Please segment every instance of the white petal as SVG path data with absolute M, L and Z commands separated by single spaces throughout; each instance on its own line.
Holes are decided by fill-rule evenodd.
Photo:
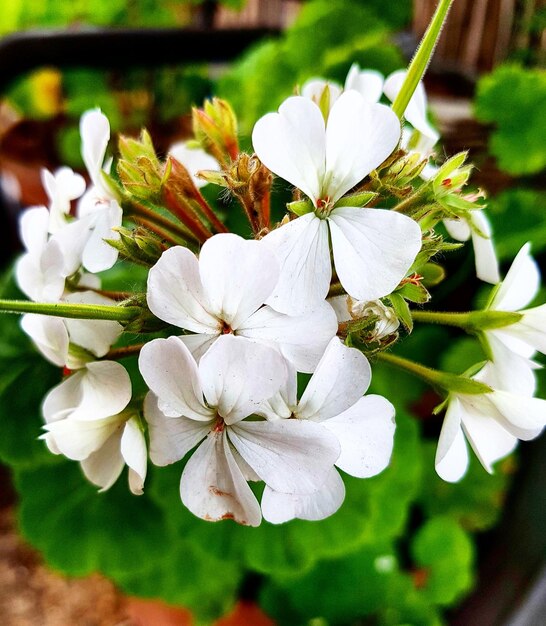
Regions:
M 170 323 L 193 332 L 215 334 L 220 330 L 219 322 L 210 312 L 210 305 L 205 296 L 199 273 L 199 266 L 195 255 L 185 248 L 177 246 L 164 252 L 156 264 L 150 269 L 148 280 L 147 302 L 150 309 L 157 317 Z
M 183 416 L 200 421 L 208 421 L 214 416 L 213 411 L 206 407 L 204 403 L 200 379 L 196 363 L 189 351 L 179 338 L 172 336 L 167 339 L 155 339 L 145 345 L 141 350 L 139 358 L 139 368 L 144 380 L 157 397 L 160 410 L 170 417 Z
M 266 401 L 260 404 L 255 410 L 255 414 L 263 417 L 268 420 L 286 419 L 292 417 L 297 405 L 297 373 L 293 365 L 288 361 L 286 362 L 287 376 L 285 381 L 278 392 Z
M 83 369 L 67 377 L 60 383 L 50 390 L 44 399 L 42 407 L 42 413 L 47 424 L 60 420 L 65 419 L 78 405 L 81 400 L 82 390 L 82 380 L 86 374 L 86 370 Z
M 88 350 L 98 357 L 104 356 L 121 335 L 123 328 L 118 322 L 105 320 L 88 320 L 66 319 L 65 321 L 70 337 L 71 342 Z M 78 303 L 104 305 L 110 306 L 116 304 L 112 300 L 94 292 L 90 291 L 72 293 L 64 299 L 70 303 Z
M 85 459 L 80 462 L 84 474 L 89 481 L 100 488 L 101 493 L 108 490 L 118 479 L 125 465 L 125 462 L 120 451 L 120 446 L 121 430 L 119 429 L 112 434 L 100 448 L 91 454 Z
M 53 438 L 56 446 L 60 452 L 70 459 L 80 461 L 85 459 L 91 454 L 99 450 L 116 431 L 120 431 L 124 424 L 116 416 L 93 420 L 81 420 L 69 418 L 49 423 L 45 427 Z
M 66 224 L 55 232 L 50 241 L 55 241 L 61 248 L 64 260 L 64 274 L 68 276 L 75 273 L 80 267 L 82 263 L 82 255 L 90 236 L 91 221 L 86 218 L 78 219 L 70 223 Z
M 202 149 L 198 148 L 188 147 L 188 142 L 177 142 L 168 148 L 168 153 L 183 165 L 184 165 L 192 176 L 194 184 L 199 188 L 207 184 L 208 182 L 196 176 L 197 172 L 201 170 L 211 170 L 216 171 L 221 169 L 217 160 Z
M 546 305 L 543 305 L 523 311 L 523 317 L 519 322 L 503 328 L 498 331 L 502 336 L 504 342 L 509 341 L 510 348 L 524 356 L 531 356 L 536 350 L 546 355 Z
M 249 241 L 230 233 L 222 233 L 214 236 L 206 241 L 202 247 L 199 257 L 199 271 L 204 291 L 210 304 L 210 312 L 218 318 L 224 321 L 235 330 L 253 313 L 262 305 L 272 292 L 278 280 L 279 274 L 279 264 L 273 251 L 257 241 Z
M 280 277 L 276 287 L 266 303 L 278 311 L 292 315 L 299 315 L 317 308 L 326 297 L 329 289 L 332 272 L 328 239 L 328 227 L 326 221 L 320 219 L 312 212 L 290 222 L 274 230 L 263 239 L 264 244 L 272 247 L 281 266 Z
M 64 367 L 68 358 L 69 336 L 65 325 L 62 319 L 58 318 L 41 315 L 27 314 L 22 317 L 21 322 L 21 326 L 24 332 L 29 335 L 38 348 L 48 361 L 60 367 Z
M 546 400 L 538 398 L 529 397 L 519 394 L 514 394 L 500 390 L 496 390 L 492 393 L 486 395 L 490 402 L 497 410 L 499 414 L 497 418 L 501 425 L 511 434 L 520 439 L 526 440 L 533 439 L 539 435 L 546 424 Z
M 178 337 L 187 347 L 198 364 L 202 357 L 212 345 L 219 335 L 219 334 L 204 334 L 182 335 Z
M 82 157 L 92 181 L 96 185 L 100 185 L 100 175 L 110 135 L 110 126 L 107 117 L 98 109 L 94 109 L 85 112 L 80 119 L 80 133 L 82 141 Z
M 306 315 L 298 316 L 290 316 L 277 312 L 269 306 L 263 307 L 245 321 L 243 326 L 238 329 L 236 334 L 263 343 L 279 350 L 287 360 L 293 363 L 297 371 L 313 373 L 329 342 L 337 333 L 338 325 L 336 316 L 331 306 L 324 302 L 321 306 Z
M 335 437 L 327 430 L 320 425 L 309 421 L 289 419 L 285 420 L 253 422 L 241 422 L 228 428 L 228 437 L 239 453 L 262 480 L 275 491 L 293 494 L 309 494 L 319 490 L 324 484 L 333 465 L 339 455 L 339 445 Z
M 327 301 L 334 310 L 339 324 L 340 323 L 349 321 L 353 319 L 349 309 L 350 301 L 350 296 L 343 295 L 341 296 L 335 296 L 330 298 L 329 297 Z
M 261 521 L 261 511 L 258 503 L 235 460 L 224 432 L 222 434 L 212 433 L 199 447 L 189 460 L 183 471 L 180 484 L 180 493 L 183 504 L 195 515 L 209 521 L 218 521 L 224 519 L 232 519 L 243 525 L 258 526 Z
M 468 241 L 471 236 L 472 232 L 466 220 L 462 219 L 444 219 L 443 223 L 450 237 L 458 241 Z
M 341 94 L 342 88 L 338 83 L 319 78 L 311 78 L 304 83 L 301 88 L 301 95 L 312 100 L 317 104 L 319 104 L 323 93 L 327 86 L 329 90 L 329 95 L 330 109 Z
M 222 335 L 201 359 L 199 365 L 199 371 L 203 392 L 209 406 L 214 407 L 228 425 L 250 416 L 260 404 L 272 396 L 279 390 L 287 375 L 284 358 L 275 350 L 243 338 L 230 335 Z
M 384 398 L 377 395 L 369 395 L 362 398 L 354 405 L 339 415 L 324 421 L 322 424 L 335 435 L 341 445 L 341 453 L 335 465 L 350 475 L 362 478 L 371 477 L 383 471 L 388 465 L 391 457 L 395 427 L 394 406 Z
M 517 444 L 517 438 L 509 433 L 493 418 L 474 410 L 470 407 L 466 407 L 462 417 L 462 426 L 467 438 L 483 467 L 491 474 L 493 470 L 492 465 L 498 460 L 503 458 L 513 451 Z
M 485 333 L 489 345 L 493 356 L 493 361 L 487 365 L 489 374 L 486 382 L 493 388 L 529 396 L 534 395 L 536 384 L 534 373 L 534 364 L 530 359 L 514 352 L 503 342 L 502 336 L 497 336 L 497 331 L 493 330 Z
M 18 286 L 29 299 L 36 301 L 45 301 L 54 302 L 59 300 L 63 293 L 65 284 L 64 261 L 62 252 L 58 244 L 54 241 L 49 241 L 42 254 L 37 257 L 29 253 L 25 254 L 19 258 L 16 264 L 15 271 Z
M 124 367 L 119 363 L 111 361 L 98 361 L 88 363 L 82 373 L 82 378 L 80 383 L 81 397 L 80 401 L 71 414 L 71 418 L 83 420 L 95 420 L 105 417 L 116 415 L 126 407 L 132 397 L 132 391 L 130 378 Z
M 131 492 L 136 495 L 141 495 L 143 492 L 143 485 L 146 477 L 147 469 L 147 451 L 145 438 L 138 421 L 134 416 L 126 422 L 121 439 L 120 449 L 124 460 L 129 468 L 129 483 Z
M 492 233 L 490 225 L 483 211 L 474 211 L 470 218 L 473 223 L 485 236 L 484 237 L 474 230 L 472 232 L 472 241 L 474 250 L 476 269 L 476 274 L 479 279 L 492 284 L 496 284 L 500 281 L 500 277 L 498 263 L 492 239 Z
M 366 358 L 359 350 L 346 346 L 335 336 L 330 342 L 303 394 L 296 412 L 298 417 L 303 419 L 326 420 L 341 413 L 355 404 L 362 396 L 368 388 L 371 378 L 371 368 Z
M 463 408 L 458 398 L 453 397 L 450 401 L 443 423 L 436 453 L 435 464 L 436 471 L 441 478 L 448 482 L 458 482 L 463 477 L 467 470 L 469 461 L 468 453 L 463 432 L 461 426 L 461 419 L 463 412 Z
M 426 113 L 427 109 L 427 102 L 425 90 L 421 81 L 417 86 L 408 104 L 404 113 L 405 119 L 415 128 L 424 135 L 431 138 L 435 144 L 439 137 L 439 134 L 428 121 Z M 393 103 L 396 98 L 403 84 L 407 74 L 406 70 L 398 70 L 387 77 L 384 87 L 384 92 Z
M 405 276 L 421 247 L 421 231 L 418 224 L 409 217 L 388 210 L 341 207 L 333 211 L 329 218 L 335 267 L 341 283 L 348 293 L 354 298 L 365 301 L 374 300 L 391 293 Z
M 104 241 L 106 239 L 118 239 L 120 235 L 111 229 L 121 226 L 122 220 L 122 210 L 115 200 L 111 200 L 102 208 L 97 210 L 97 214 L 95 218 L 95 224 L 92 232 L 83 251 L 82 258 L 82 263 L 87 270 L 94 273 L 106 270 L 112 267 L 115 263 L 118 257 L 118 250 Z
M 377 103 L 381 98 L 383 90 L 384 78 L 382 74 L 374 70 L 361 70 L 357 63 L 353 63 L 347 75 L 345 83 L 345 90 L 353 90 L 358 91 L 369 103 Z
M 343 93 L 333 106 L 329 116 L 326 131 L 326 176 L 321 196 L 328 197 L 334 202 L 362 180 L 391 154 L 399 142 L 401 131 L 400 123 L 397 117 L 389 107 L 379 104 L 370 104 L 356 91 L 348 91 Z
M 296 518 L 312 521 L 322 520 L 334 514 L 341 506 L 345 497 L 345 486 L 338 472 L 333 468 L 329 474 L 324 485 L 317 492 L 307 495 L 293 495 L 276 492 L 266 485 L 261 502 L 263 516 L 269 523 L 280 524 Z
M 540 286 L 540 273 L 537 265 L 530 253 L 530 244 L 526 243 L 520 250 L 516 256 L 505 278 L 497 292 L 494 298 L 490 308 L 496 310 L 513 311 L 517 311 L 528 305 L 536 295 Z
M 49 212 L 45 207 L 40 206 L 27 209 L 21 215 L 19 222 L 19 230 L 21 239 L 26 249 L 32 254 L 39 256 L 41 253 L 48 239 L 48 234 Z
M 302 96 L 294 96 L 284 101 L 277 113 L 270 113 L 261 118 L 254 127 L 252 135 L 253 148 L 260 160 L 274 173 L 283 178 L 301 190 L 314 202 L 320 197 L 321 183 L 325 168 L 325 124 L 319 107 L 311 100 Z
M 144 415 L 149 425 L 150 449 L 150 457 L 153 463 L 158 466 L 163 466 L 171 464 L 181 459 L 209 433 L 213 422 L 204 422 L 184 417 L 168 417 L 159 409 L 156 397 L 150 392 L 146 397 L 144 403 Z

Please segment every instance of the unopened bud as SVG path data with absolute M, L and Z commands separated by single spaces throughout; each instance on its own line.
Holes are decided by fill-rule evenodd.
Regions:
M 117 170 L 121 181 L 126 190 L 135 197 L 149 200 L 157 197 L 160 191 L 162 182 L 162 172 L 160 163 L 157 157 L 149 134 L 143 129 L 139 140 L 122 136 L 119 141 L 119 148 L 122 158 L 118 161 Z
M 218 98 L 205 101 L 203 109 L 194 108 L 192 112 L 193 131 L 196 139 L 204 150 L 213 156 L 225 167 L 235 160 L 239 151 L 237 135 L 237 121 L 233 110 L 227 102 Z

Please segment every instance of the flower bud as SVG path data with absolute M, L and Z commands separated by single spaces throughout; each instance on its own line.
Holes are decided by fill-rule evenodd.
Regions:
M 218 98 L 205 101 L 203 109 L 194 108 L 192 112 L 193 131 L 196 139 L 205 151 L 210 154 L 225 167 L 235 160 L 239 151 L 237 135 L 237 122 L 234 112 L 227 102 Z

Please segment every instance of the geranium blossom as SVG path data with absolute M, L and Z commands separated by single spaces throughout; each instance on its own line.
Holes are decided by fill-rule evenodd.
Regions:
M 296 314 L 316 307 L 327 295 L 332 274 L 329 243 L 331 237 L 334 265 L 341 284 L 352 297 L 361 300 L 373 300 L 390 293 L 405 275 L 421 246 L 421 232 L 417 223 L 405 216 L 392 211 L 344 206 L 336 208 L 336 202 L 386 159 L 396 146 L 400 136 L 400 125 L 394 113 L 387 106 L 367 103 L 357 92 L 349 91 L 342 94 L 334 104 L 326 126 L 319 107 L 309 99 L 299 96 L 289 98 L 281 106 L 278 113 L 270 113 L 259 120 L 254 128 L 252 138 L 255 151 L 262 162 L 272 171 L 297 187 L 311 199 L 314 210 L 272 231 L 263 240 L 275 250 L 281 264 L 281 273 L 277 286 L 267 302 L 274 308 L 285 313 Z
M 71 201 L 77 199 L 85 192 L 86 186 L 84 178 L 67 167 L 62 167 L 52 173 L 46 169 L 42 169 L 41 174 L 42 183 L 50 201 L 49 206 L 50 217 L 49 220 L 49 232 L 53 234 L 59 231 L 66 225 L 71 206 Z
M 105 155 L 110 135 L 110 126 L 107 118 L 100 110 L 94 109 L 83 114 L 80 121 L 80 131 L 82 142 L 82 156 L 92 182 L 92 185 L 80 200 L 77 211 L 78 218 L 86 220 L 90 228 L 90 235 L 82 252 L 82 262 L 85 268 L 91 272 L 98 272 L 108 269 L 114 265 L 118 256 L 118 251 L 103 240 L 106 239 L 117 239 L 120 235 L 112 229 L 121 226 L 122 220 L 122 211 L 117 199 L 104 181 L 102 175 L 103 167 L 107 172 L 110 167 L 110 162 L 105 163 Z
M 103 357 L 117 340 L 123 331 L 120 324 L 114 321 L 102 320 L 86 320 L 62 318 L 33 314 L 26 314 L 21 321 L 21 326 L 47 360 L 60 367 L 66 367 L 71 370 L 78 369 L 84 367 L 86 363 L 95 358 Z M 113 300 L 91 291 L 84 291 L 67 295 L 62 301 L 70 303 L 80 303 L 110 306 L 116 304 Z
M 546 304 L 524 310 L 535 298 L 540 288 L 540 273 L 537 265 L 530 253 L 530 244 L 526 243 L 519 251 L 504 280 L 499 287 L 489 307 L 490 310 L 520 312 L 523 318 L 515 323 L 501 328 L 484 331 L 485 336 L 491 350 L 493 359 L 492 371 L 496 384 L 506 390 L 532 395 L 535 390 L 535 378 L 532 371 L 538 367 L 531 359 L 537 351 L 546 354 Z
M 514 393 L 494 388 L 490 393 L 470 394 L 451 393 L 436 453 L 436 470 L 440 477 L 449 482 L 457 482 L 465 474 L 469 460 L 465 436 L 484 468 L 491 473 L 493 464 L 508 454 L 516 447 L 518 439 L 529 440 L 538 436 L 546 423 L 546 400 L 531 397 L 524 392 Z M 487 363 L 473 378 L 491 386 L 495 384 L 495 374 L 491 363 Z
M 384 77 L 380 72 L 373 70 L 362 70 L 357 63 L 353 63 L 346 77 L 345 83 L 344 87 L 346 91 L 351 89 L 359 92 L 369 103 L 376 103 L 380 101 L 382 95 L 384 83 Z
M 261 403 L 275 394 L 286 379 L 285 361 L 279 353 L 265 346 L 253 344 L 245 339 L 226 335 L 219 338 L 197 364 L 184 344 L 176 337 L 154 340 L 143 347 L 139 360 L 140 369 L 146 382 L 157 398 L 148 395 L 145 407 L 145 416 L 149 423 L 151 460 L 158 465 L 166 465 L 183 458 L 194 446 L 199 445 L 188 461 L 181 476 L 180 493 L 182 501 L 195 515 L 211 521 L 230 518 L 246 525 L 258 526 L 261 520 L 260 507 L 246 481 L 260 479 L 280 493 L 309 494 L 319 490 L 325 482 L 339 454 L 339 446 L 334 436 L 319 425 L 296 420 L 262 421 L 243 421 L 255 412 Z
M 373 329 L 370 334 L 371 339 L 377 341 L 395 332 L 400 327 L 400 322 L 393 308 L 385 305 L 381 300 L 377 300 L 368 302 L 357 301 L 349 296 L 335 296 L 327 300 L 334 309 L 339 323 L 342 323 L 354 320 L 374 317 L 376 320 Z
M 165 252 L 149 273 L 147 298 L 150 309 L 159 318 L 197 334 L 180 337 L 198 359 L 221 334 L 229 333 L 274 347 L 294 363 L 299 371 L 312 372 L 329 341 L 337 332 L 336 316 L 328 304 L 321 302 L 308 314 L 297 317 L 290 317 L 263 305 L 273 291 L 279 277 L 279 265 L 273 252 L 259 242 L 245 240 L 233 234 L 217 234 L 203 245 L 198 259 L 186 248 L 174 247 Z
M 86 225 L 76 221 L 68 223 L 58 230 L 50 238 L 50 212 L 44 207 L 33 207 L 26 210 L 22 215 L 20 221 L 20 235 L 27 252 L 21 256 L 16 265 L 16 276 L 20 289 L 32 300 L 53 302 L 59 300 L 64 291 L 66 278 L 77 272 L 81 264 L 81 254 L 88 235 L 88 230 Z
M 273 422 L 293 418 L 319 423 L 335 435 L 339 442 L 341 451 L 335 465 L 352 476 L 363 478 L 378 474 L 388 465 L 392 451 L 395 426 L 394 417 L 394 406 L 383 397 L 376 395 L 363 396 L 371 381 L 371 371 L 366 357 L 358 350 L 344 346 L 338 338 L 333 338 L 329 344 L 299 403 L 296 395 L 297 383 L 295 371 L 291 371 L 287 380 L 277 395 L 262 405 L 257 412 Z M 345 491 L 342 479 L 333 469 L 322 489 L 310 495 L 280 493 L 266 485 L 262 501 L 262 510 L 265 519 L 274 523 L 282 523 L 295 517 L 311 520 L 322 519 L 334 513 L 343 502 Z
M 116 362 L 108 361 L 89 362 L 88 364 L 69 376 L 47 394 L 42 407 L 46 433 L 42 436 L 52 452 L 80 462 L 83 472 L 91 482 L 105 490 L 112 486 L 119 476 L 125 464 L 129 465 L 129 487 L 134 494 L 141 494 L 146 473 L 147 457 L 145 439 L 135 412 L 127 408 L 131 395 L 131 384 L 129 376 L 123 366 Z

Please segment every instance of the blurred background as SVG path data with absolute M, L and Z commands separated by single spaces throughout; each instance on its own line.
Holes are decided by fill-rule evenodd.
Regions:
M 3 477 L 0 499 L 0 615 L 5 626 L 130 625 L 218 624 L 353 625 L 381 624 L 542 625 L 546 611 L 546 466 L 544 441 L 533 441 L 497 465 L 495 476 L 488 476 L 476 462 L 460 485 L 446 485 L 434 475 L 433 458 L 440 422 L 429 414 L 439 399 L 416 382 L 396 373 L 398 432 L 392 467 L 363 486 L 347 481 L 347 503 L 330 521 L 240 530 L 228 522 L 213 526 L 192 518 L 182 508 L 165 474 L 150 477 L 148 491 L 140 501 L 125 493 L 125 484 L 99 496 L 82 480 L 77 466 L 51 458 L 36 439 L 40 431 L 39 404 L 59 374 L 22 342 L 16 319 L 0 318 L 0 455 Z M 212 94 L 228 99 L 238 114 L 243 147 L 257 118 L 276 107 L 309 77 L 322 76 L 342 83 L 353 61 L 386 74 L 407 64 L 434 11 L 436 0 L 304 0 L 73 0 L 4 0 L 0 16 L 0 182 L 2 297 L 15 297 L 9 269 L 18 252 L 17 217 L 23 207 L 46 202 L 39 171 L 67 165 L 81 171 L 78 124 L 82 112 L 98 105 L 109 118 L 114 133 L 136 134 L 147 127 L 160 154 L 191 132 L 190 110 Z M 542 265 L 546 251 L 546 0 L 455 0 L 425 82 L 432 118 L 441 133 L 440 158 L 467 149 L 476 168 L 472 186 L 486 190 L 499 257 L 504 271 L 526 240 Z M 442 329 L 422 329 L 403 342 L 403 354 L 418 350 L 428 364 L 459 372 L 480 358 L 473 341 Z M 467 249 L 446 259 L 448 278 L 434 293 L 437 307 L 463 310 L 484 295 L 474 278 L 472 254 Z M 374 368 L 374 391 L 392 396 L 393 371 L 381 366 Z M 161 598 L 161 603 L 150 603 L 138 598 Z

